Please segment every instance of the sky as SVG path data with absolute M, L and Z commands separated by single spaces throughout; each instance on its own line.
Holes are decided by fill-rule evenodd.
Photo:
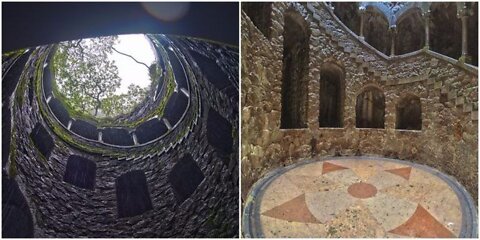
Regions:
M 150 83 L 148 69 L 144 66 L 135 62 L 133 59 L 115 52 L 113 52 L 109 57 L 109 59 L 114 60 L 119 72 L 119 77 L 122 79 L 120 89 L 117 89 L 116 94 L 126 93 L 129 85 L 133 83 L 142 87 L 147 87 Z M 119 42 L 114 46 L 117 50 L 132 56 L 137 60 L 146 64 L 149 65 L 155 60 L 154 52 L 149 42 L 144 34 L 128 34 L 126 35 L 118 35 Z

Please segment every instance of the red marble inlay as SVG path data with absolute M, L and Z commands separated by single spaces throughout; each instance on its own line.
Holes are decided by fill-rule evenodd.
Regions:
M 375 196 L 377 192 L 377 188 L 371 184 L 361 182 L 359 183 L 355 183 L 349 186 L 348 190 L 347 190 L 350 195 L 354 197 L 363 199 L 368 198 Z
M 412 168 L 410 167 L 406 167 L 402 168 L 388 170 L 384 170 L 386 171 L 399 176 L 407 180 L 409 180 L 409 179 L 411 172 Z
M 312 214 L 309 210 L 306 204 L 305 199 L 305 193 L 297 197 L 282 204 L 264 212 L 262 215 L 279 219 L 296 222 L 313 223 L 318 223 L 318 221 Z
M 388 232 L 392 233 L 410 237 L 435 238 L 451 238 L 456 237 L 453 233 L 432 216 L 428 211 L 419 204 L 416 210 L 412 216 L 404 223 L 398 227 Z
M 328 162 L 324 162 L 323 165 L 322 170 L 322 174 L 325 174 L 334 171 L 347 169 L 349 168 L 345 167 L 334 164 Z

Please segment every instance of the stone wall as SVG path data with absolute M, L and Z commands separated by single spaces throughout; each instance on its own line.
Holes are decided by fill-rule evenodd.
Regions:
M 477 199 L 478 167 L 477 163 L 478 115 L 478 82 L 477 68 L 460 64 L 427 50 L 390 58 L 382 57 L 342 25 L 323 3 L 272 3 L 272 36 L 270 41 L 259 31 L 246 14 L 242 11 L 242 58 L 242 98 L 242 197 L 244 201 L 251 186 L 262 176 L 274 168 L 291 164 L 306 158 L 339 155 L 346 156 L 359 155 L 375 155 L 408 160 L 428 165 L 453 176 L 465 186 L 475 200 Z M 308 128 L 280 130 L 282 73 L 284 12 L 291 7 L 301 14 L 307 22 L 311 31 L 308 72 Z M 318 120 L 319 114 L 319 96 L 321 65 L 326 62 L 333 62 L 342 67 L 345 73 L 345 93 L 342 128 L 320 128 Z M 370 85 L 379 88 L 385 94 L 385 127 L 381 129 L 360 129 L 355 126 L 355 108 L 357 95 Z M 412 94 L 420 98 L 422 114 L 422 130 L 396 130 L 396 105 L 402 98 Z
M 12 149 L 7 167 L 15 166 L 16 172 L 10 171 L 7 177 L 17 182 L 25 197 L 33 217 L 34 237 L 238 237 L 238 140 L 234 137 L 238 130 L 238 109 L 238 103 L 235 98 L 231 98 L 211 85 L 206 76 L 207 70 L 194 66 L 195 61 L 188 55 L 188 48 L 175 37 L 171 37 L 183 60 L 192 89 L 190 97 L 195 98 L 188 111 L 192 113 L 181 120 L 183 124 L 173 129 L 164 139 L 138 149 L 105 148 L 105 152 L 101 154 L 78 148 L 64 141 L 55 131 L 42 110 L 45 106 L 44 98 L 36 96 L 29 101 L 15 102 L 12 107 L 12 131 L 16 134 L 12 141 Z M 229 123 L 232 129 L 226 135 L 232 143 L 230 155 L 220 151 L 209 142 L 207 124 L 209 111 L 217 111 L 223 120 Z M 43 64 L 42 60 L 49 48 L 38 47 L 25 65 L 20 84 L 30 79 L 38 86 Z M 96 165 L 95 171 L 93 166 L 83 167 L 90 169 L 84 177 L 94 177 L 94 186 L 83 187 L 76 174 L 69 171 L 80 171 L 79 167 L 69 170 L 68 159 L 72 156 L 77 156 L 92 162 Z M 222 45 L 191 39 L 182 39 L 186 42 L 192 41 L 230 61 L 237 62 L 236 58 L 230 58 L 238 52 L 235 48 L 226 48 Z M 53 146 L 49 146 L 50 153 L 45 155 L 30 134 L 36 125 L 42 125 L 46 132 L 53 140 Z M 189 173 L 196 171 L 198 177 L 196 182 L 189 181 Z M 26 95 L 28 91 L 17 88 L 15 94 L 21 96 Z M 192 159 L 188 165 L 182 164 L 182 159 L 187 155 Z M 128 200 L 128 194 L 139 193 L 143 196 Z M 14 217 L 4 218 L 2 222 L 15 221 Z M 184 191 L 180 202 L 176 193 Z M 74 134 L 70 138 L 77 138 Z M 134 176 L 127 175 L 133 172 Z

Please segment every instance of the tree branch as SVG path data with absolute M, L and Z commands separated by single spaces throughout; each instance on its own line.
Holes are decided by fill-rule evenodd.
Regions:
M 119 51 L 112 46 L 112 49 L 116 52 L 120 54 L 128 57 L 132 59 L 139 64 L 144 65 L 149 71 L 149 66 L 142 62 L 137 61 L 134 57 L 125 53 L 123 53 Z

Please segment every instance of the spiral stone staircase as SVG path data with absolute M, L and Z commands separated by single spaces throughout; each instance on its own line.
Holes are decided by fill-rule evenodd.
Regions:
M 394 79 L 389 79 L 389 66 L 393 63 L 424 54 L 445 62 L 455 64 L 478 77 L 478 72 L 475 67 L 458 61 L 444 55 L 425 49 L 398 56 L 389 57 L 375 49 L 345 26 L 335 15 L 331 7 L 325 3 L 306 3 L 306 8 L 308 12 L 312 17 L 317 25 L 325 32 L 328 37 L 328 41 L 334 43 L 339 51 L 349 54 L 350 58 L 357 64 L 358 68 L 363 70 L 367 76 L 371 76 L 376 80 L 384 83 L 388 85 L 394 85 L 426 80 L 429 86 L 439 94 L 440 99 L 445 99 L 440 102 L 448 107 L 460 107 L 464 113 L 470 113 L 472 121 L 478 121 L 478 97 L 473 93 L 475 89 L 464 90 L 458 89 L 458 85 L 462 83 L 467 83 L 472 80 L 468 75 L 464 74 L 453 80 L 449 80 L 445 77 L 435 81 L 427 75 L 419 75 L 400 80 Z M 382 60 L 387 62 L 388 65 L 373 65 L 369 62 L 377 63 Z M 322 8 L 327 11 L 318 11 L 317 8 Z M 337 34 L 338 30 L 339 31 L 347 34 Z M 356 41 L 351 41 L 352 37 Z
M 157 53 L 157 64 L 162 72 L 158 80 L 158 87 L 151 90 L 147 98 L 129 114 L 107 124 L 72 116 L 53 90 L 55 78 L 50 67 L 56 44 L 46 45 L 18 51 L 9 55 L 2 56 L 2 106 L 3 118 L 2 193 L 2 231 L 4 237 L 232 237 L 238 235 L 238 48 L 197 38 L 151 34 L 147 36 L 153 44 Z

